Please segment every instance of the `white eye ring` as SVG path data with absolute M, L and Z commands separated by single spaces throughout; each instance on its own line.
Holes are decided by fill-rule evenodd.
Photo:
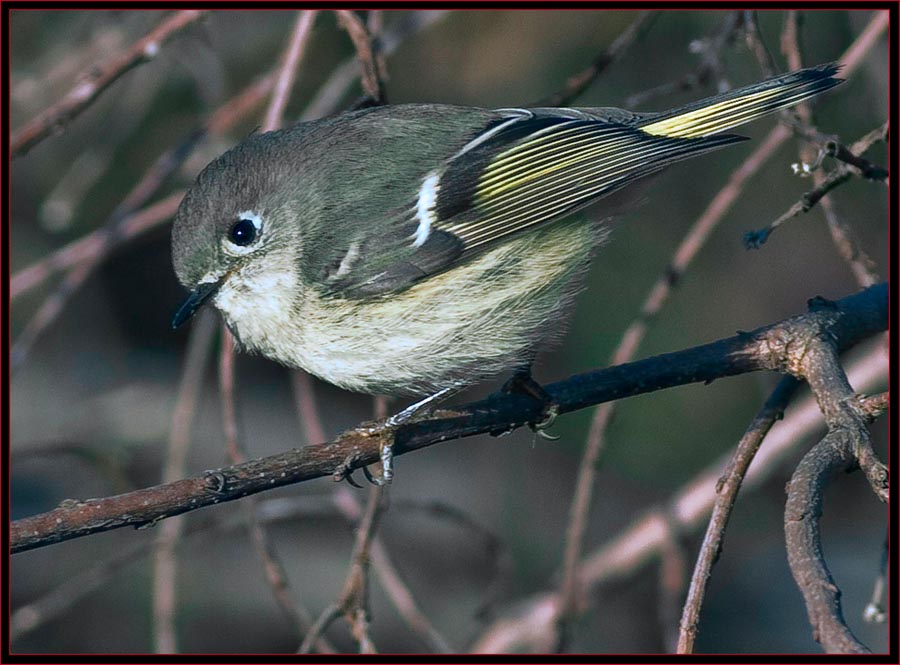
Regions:
M 259 233 L 263 226 L 261 217 L 258 213 L 251 211 L 243 211 L 236 216 L 238 221 L 233 224 L 228 233 L 223 239 L 223 248 L 228 253 L 237 256 L 245 255 L 255 250 L 258 244 Z M 233 235 L 237 232 L 247 235 L 248 229 L 243 228 L 247 221 L 251 222 L 254 230 L 250 231 L 249 236 L 243 243 L 236 242 Z

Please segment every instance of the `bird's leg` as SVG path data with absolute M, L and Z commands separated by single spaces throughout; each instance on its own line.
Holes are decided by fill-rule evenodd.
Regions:
M 419 401 L 414 403 L 386 420 L 385 425 L 389 427 L 397 427 L 408 422 L 417 414 L 421 412 L 427 407 L 441 402 L 447 398 L 458 389 L 454 386 L 446 387 L 431 395 L 426 397 Z
M 365 430 L 369 435 L 379 433 L 389 429 L 395 429 L 412 421 L 415 416 L 425 412 L 430 407 L 446 399 L 459 389 L 455 386 L 449 386 L 412 404 L 373 427 Z M 393 476 L 393 452 L 391 443 L 383 443 L 380 448 L 380 460 L 382 468 L 381 476 L 375 476 L 364 466 L 363 471 L 370 483 L 380 486 L 391 484 Z
M 550 435 L 546 432 L 552 425 L 559 414 L 559 406 L 548 392 L 537 382 L 533 379 L 530 366 L 517 371 L 501 388 L 502 392 L 509 393 L 516 393 L 526 395 L 540 402 L 543 406 L 542 414 L 544 419 L 536 423 L 530 423 L 529 427 L 541 437 L 550 440 L 557 440 L 559 436 Z

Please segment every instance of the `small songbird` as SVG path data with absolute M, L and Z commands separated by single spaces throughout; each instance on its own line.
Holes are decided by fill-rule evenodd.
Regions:
M 502 372 L 527 370 L 537 353 L 559 338 L 590 261 L 605 238 L 606 204 L 627 195 L 631 184 L 675 162 L 744 140 L 723 132 L 809 98 L 840 84 L 835 63 L 789 73 L 660 113 L 637 113 L 615 108 L 513 108 L 493 110 L 437 104 L 409 104 L 368 108 L 252 136 L 208 165 L 182 201 L 173 226 L 172 247 L 176 276 L 192 293 L 172 321 L 175 327 L 185 322 L 206 301 L 213 303 L 242 347 L 292 367 L 298 367 L 343 388 L 373 394 L 442 394 Z

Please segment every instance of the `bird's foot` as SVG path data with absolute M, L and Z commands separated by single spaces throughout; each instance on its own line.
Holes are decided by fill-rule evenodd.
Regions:
M 552 426 L 559 414 L 559 406 L 542 386 L 533 379 L 530 370 L 524 370 L 515 373 L 501 388 L 501 392 L 524 394 L 540 402 L 543 406 L 541 420 L 533 423 L 529 423 L 529 427 L 539 436 L 552 441 L 560 439 L 559 435 L 552 435 L 545 431 Z
M 381 472 L 377 474 L 371 472 L 368 467 L 363 467 L 363 471 L 368 481 L 373 485 L 380 486 L 391 484 L 394 475 L 393 456 L 393 438 L 394 430 L 413 421 L 417 417 L 428 414 L 429 408 L 449 397 L 452 393 L 456 391 L 458 387 L 450 386 L 414 403 L 383 421 L 357 429 L 367 436 L 384 435 L 386 440 L 380 446 L 380 462 Z

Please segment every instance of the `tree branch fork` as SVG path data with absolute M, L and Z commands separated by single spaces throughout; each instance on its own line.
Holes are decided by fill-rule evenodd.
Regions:
M 16 553 L 95 533 L 128 526 L 139 528 L 150 527 L 161 519 L 279 487 L 326 476 L 342 481 L 354 470 L 380 460 L 380 448 L 390 442 L 396 456 L 453 439 L 487 433 L 504 433 L 540 419 L 543 405 L 525 395 L 498 393 L 476 402 L 433 412 L 423 419 L 395 429 L 363 427 L 346 432 L 334 440 L 208 471 L 201 475 L 109 497 L 82 500 L 66 499 L 53 510 L 10 523 L 10 551 Z M 544 387 L 564 413 L 637 394 L 761 370 L 776 371 L 816 382 L 812 349 L 819 340 L 828 339 L 839 352 L 887 328 L 888 286 L 883 282 L 834 302 L 819 298 L 810 299 L 808 311 L 782 321 L 704 345 L 573 376 Z M 837 417 L 816 393 L 829 425 Z

